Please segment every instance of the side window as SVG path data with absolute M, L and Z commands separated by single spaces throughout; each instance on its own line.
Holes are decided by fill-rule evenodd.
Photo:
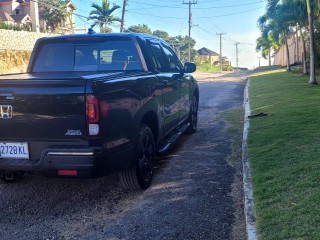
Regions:
M 150 49 L 152 53 L 152 56 L 151 56 L 154 67 L 160 72 L 168 72 L 169 68 L 168 69 L 168 64 L 166 60 L 166 57 L 160 45 L 157 43 L 150 42 L 149 45 Z
M 180 61 L 176 55 L 170 47 L 163 43 L 162 42 L 162 47 L 166 55 L 169 62 L 169 71 L 172 72 L 180 72 L 182 68 L 182 65 Z

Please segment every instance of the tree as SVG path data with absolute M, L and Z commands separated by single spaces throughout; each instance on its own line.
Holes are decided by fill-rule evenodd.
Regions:
M 116 9 L 120 8 L 120 6 L 115 4 L 110 8 L 110 2 L 107 1 L 109 0 L 102 0 L 102 4 L 101 5 L 95 4 L 97 3 L 92 3 L 91 7 L 95 9 L 90 12 L 88 19 L 89 18 L 90 20 L 94 20 L 94 24 L 92 26 L 93 28 L 96 24 L 100 27 L 100 31 L 102 32 L 109 29 L 110 31 L 109 25 L 116 21 L 121 23 L 121 19 L 112 15 L 112 14 Z
M 320 1 L 318 0 L 268 0 L 267 5 L 267 10 L 265 15 L 258 20 L 266 19 L 262 22 L 269 26 L 271 22 L 277 22 L 277 25 L 289 27 L 289 32 L 285 32 L 289 34 L 295 28 L 295 32 L 299 32 L 303 43 L 303 57 L 304 73 L 307 74 L 306 59 L 306 38 L 309 33 L 309 39 L 310 63 L 310 75 L 309 84 L 317 84 L 315 73 L 315 57 L 317 53 L 319 55 L 315 50 L 315 39 L 314 20 L 319 22 L 319 15 Z M 288 44 L 283 41 L 286 45 Z
M 313 20 L 313 16 L 310 0 L 306 0 L 307 4 L 307 9 L 309 26 L 310 48 L 310 75 L 309 84 L 317 84 L 316 78 L 315 75 L 315 60 L 314 41 L 314 33 Z
M 112 29 L 108 27 L 101 27 L 100 30 L 101 33 L 108 33 L 112 32 Z
M 153 35 L 154 35 L 166 41 L 169 41 L 170 39 L 170 38 L 169 34 L 165 31 L 159 30 L 155 30 L 154 32 L 153 30 Z
M 279 3 L 279 0 L 269 0 L 266 13 L 261 17 L 259 18 L 258 23 L 259 27 L 262 32 L 263 38 L 267 39 L 269 35 L 277 42 L 281 44 L 285 44 L 286 48 L 287 64 L 287 70 L 291 72 L 290 63 L 290 56 L 288 44 L 288 39 L 292 36 L 293 30 L 293 25 L 296 24 L 294 17 L 291 10 L 292 6 L 285 2 Z
M 152 34 L 152 32 L 150 28 L 145 24 L 140 24 L 136 25 L 133 25 L 129 27 L 129 28 L 124 31 L 126 32 L 130 32 L 141 33 Z
M 66 20 L 69 15 L 69 13 L 65 10 L 67 9 L 67 5 L 69 1 L 63 0 L 51 0 L 49 4 L 45 4 L 43 5 L 44 9 L 42 17 L 46 23 L 47 27 L 50 27 L 51 32 L 55 32 L 58 27 L 60 23 L 66 21 Z
M 261 51 L 262 55 L 263 58 L 266 59 L 268 58 L 269 62 L 269 66 L 271 66 L 271 51 L 277 51 L 279 48 L 279 43 L 273 40 L 272 36 L 270 34 L 267 36 L 262 36 L 257 39 L 256 51 L 259 52 Z
M 196 41 L 192 38 L 189 39 L 189 36 L 183 36 L 179 35 L 173 38 L 172 38 L 168 41 L 170 45 L 174 48 L 177 54 L 183 63 L 188 61 L 188 55 L 189 43 L 190 41 L 191 53 L 191 61 L 195 61 L 195 59 L 198 54 L 196 50 L 194 50 L 194 47 L 196 43 Z

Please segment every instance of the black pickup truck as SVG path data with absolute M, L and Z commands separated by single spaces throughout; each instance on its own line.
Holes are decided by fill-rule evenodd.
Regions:
M 194 63 L 182 64 L 174 52 L 167 43 L 156 37 L 144 34 L 122 33 L 124 34 L 91 34 L 71 35 L 38 39 L 30 59 L 27 73 L 0 75 L 0 177 L 6 181 L 16 181 L 26 172 L 38 172 L 50 177 L 97 177 L 118 172 L 122 186 L 131 189 L 146 189 L 151 183 L 154 171 L 155 155 L 166 151 L 175 140 L 184 132 L 195 133 L 197 126 L 197 115 L 199 96 L 198 85 L 191 73 L 197 69 Z

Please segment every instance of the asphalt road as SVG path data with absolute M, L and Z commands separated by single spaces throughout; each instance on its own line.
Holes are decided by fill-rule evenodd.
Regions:
M 153 184 L 148 190 L 135 192 L 123 191 L 120 187 L 116 175 L 97 179 L 50 179 L 34 175 L 28 175 L 19 182 L 11 184 L 0 183 L 0 239 L 129 239 L 135 239 L 139 240 L 148 239 L 156 240 L 175 239 L 244 239 L 245 235 L 241 188 L 241 169 L 228 164 L 227 158 L 231 151 L 231 140 L 226 130 L 226 123 L 216 116 L 221 112 L 229 109 L 242 107 L 245 74 L 241 73 L 223 75 L 205 74 L 199 75 L 200 95 L 198 132 L 192 135 L 183 136 L 166 155 L 159 158 Z M 240 194 L 233 194 L 236 187 Z

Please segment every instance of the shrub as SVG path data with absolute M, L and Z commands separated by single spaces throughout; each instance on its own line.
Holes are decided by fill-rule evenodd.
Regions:
M 197 66 L 197 70 L 201 72 L 215 72 L 220 71 L 220 68 L 216 67 L 213 66 L 208 63 L 205 63 Z
M 21 26 L 13 24 L 9 24 L 5 22 L 1 21 L 0 22 L 0 29 L 12 30 L 17 31 L 31 31 L 31 29 L 30 25 L 21 25 Z
M 20 51 L 6 50 L 4 51 L 0 51 L 0 74 L 16 73 L 21 72 L 26 72 L 31 53 L 31 51 Z

